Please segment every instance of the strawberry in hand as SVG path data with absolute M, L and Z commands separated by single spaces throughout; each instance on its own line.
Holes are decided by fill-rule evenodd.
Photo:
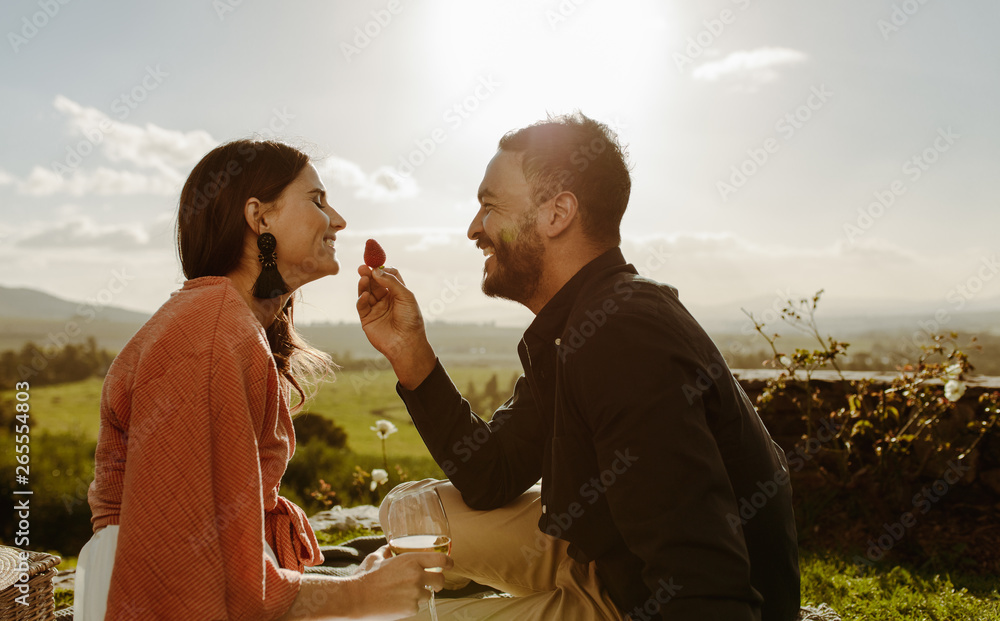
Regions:
M 372 269 L 384 267 L 386 259 L 386 254 L 378 242 L 373 239 L 368 239 L 366 243 L 364 254 L 364 263 Z
M 371 239 L 367 242 L 364 255 L 365 265 L 357 267 L 359 275 L 357 308 L 362 327 L 371 344 L 388 359 L 401 385 L 411 390 L 417 387 L 435 368 L 437 358 L 428 341 L 420 308 L 412 292 L 407 289 L 397 269 L 384 267 L 385 253 L 378 243 Z

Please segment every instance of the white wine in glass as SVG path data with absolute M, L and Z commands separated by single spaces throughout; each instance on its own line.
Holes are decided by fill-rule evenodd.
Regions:
M 411 552 L 434 552 L 450 554 L 451 542 L 451 538 L 446 536 L 424 535 L 408 535 L 410 536 L 394 537 L 389 543 L 391 551 L 396 555 Z M 430 571 L 434 570 L 441 571 L 441 568 L 427 569 Z
M 390 492 L 384 502 L 389 503 L 387 512 L 386 537 L 393 555 L 415 552 L 435 552 L 450 554 L 451 544 L 450 526 L 439 496 L 434 489 L 419 489 L 417 490 L 404 490 L 400 493 Z M 430 589 L 429 611 L 433 621 L 438 621 L 435 604 L 434 590 Z M 442 572 L 443 568 L 425 568 L 425 571 Z

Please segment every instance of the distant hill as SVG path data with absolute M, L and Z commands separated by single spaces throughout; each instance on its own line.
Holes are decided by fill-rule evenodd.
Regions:
M 18 349 L 29 340 L 41 345 L 65 344 L 68 322 L 74 318 L 82 333 L 69 342 L 81 343 L 93 335 L 101 348 L 118 351 L 148 318 L 149 314 L 109 306 L 99 310 L 93 318 L 88 314 L 95 309 L 84 302 L 75 302 L 28 288 L 0 287 L 0 350 Z M 953 313 L 947 303 L 911 305 L 906 313 L 892 310 L 907 306 L 899 303 L 872 302 L 861 312 L 839 300 L 823 298 L 820 303 L 817 318 L 821 332 L 852 343 L 853 351 L 869 350 L 879 344 L 890 348 L 921 329 L 938 310 L 949 311 L 947 321 L 937 332 L 957 331 L 974 334 L 1000 336 L 1000 302 L 996 299 L 973 300 L 962 313 Z M 517 366 L 516 346 L 524 327 L 508 327 L 491 324 L 430 322 L 427 332 L 436 351 L 446 362 L 470 365 L 494 364 Z M 725 305 L 701 306 L 685 302 L 691 312 L 728 356 L 735 341 L 755 351 L 766 343 L 754 334 L 749 320 L 740 310 L 741 306 L 753 312 L 758 319 L 768 319 L 768 329 L 786 334 L 784 346 L 815 347 L 811 338 L 793 335 L 776 316 L 782 304 L 778 295 L 771 295 Z M 299 330 L 311 344 L 334 355 L 335 360 L 380 358 L 356 322 L 301 324 Z
M 439 322 L 432 322 L 427 325 L 428 337 L 439 357 L 447 363 L 478 366 L 487 365 L 500 365 L 519 366 L 516 348 L 523 332 L 522 328 L 501 327 L 487 324 L 462 324 Z M 331 353 L 337 362 L 339 356 L 349 355 L 355 358 L 380 358 L 381 356 L 369 343 L 359 323 L 339 323 L 335 324 L 311 324 L 300 327 L 299 331 L 308 342 L 318 348 Z
M 110 306 L 104 307 L 97 311 L 87 303 L 70 301 L 34 289 L 0 287 L 0 350 L 19 349 L 27 340 L 43 346 L 85 342 L 87 336 L 94 336 L 99 347 L 119 351 L 151 315 Z M 479 324 L 458 324 L 431 322 L 428 326 L 428 333 L 439 356 L 453 363 L 518 365 L 516 346 L 523 330 Z M 380 356 L 369 343 L 358 323 L 303 324 L 299 329 L 309 343 L 338 357 L 375 358 Z M 70 340 L 67 336 L 67 325 L 72 319 L 81 333 Z
M 825 293 L 818 304 L 816 319 L 821 329 L 842 336 L 883 331 L 892 331 L 909 328 L 918 329 L 919 322 L 932 318 L 941 311 L 948 313 L 947 330 L 1000 333 L 1000 297 L 967 300 L 961 312 L 954 312 L 954 305 L 947 300 L 924 302 L 911 302 L 876 300 L 842 300 Z M 765 323 L 774 329 L 782 324 L 777 314 L 784 305 L 785 297 L 776 293 L 725 304 L 701 305 L 686 299 L 682 290 L 680 298 L 695 318 L 710 332 L 741 333 L 751 323 L 741 309 L 745 308 L 759 320 L 771 319 Z
M 146 321 L 150 316 L 149 314 L 108 306 L 98 308 L 86 302 L 73 302 L 31 288 L 13 288 L 0 286 L 0 319 L 27 318 L 38 320 L 67 320 L 76 316 L 83 316 L 99 321 L 133 323 Z

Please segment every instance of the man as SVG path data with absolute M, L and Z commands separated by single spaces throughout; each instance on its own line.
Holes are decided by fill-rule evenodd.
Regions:
M 520 302 L 536 315 L 517 347 L 524 371 L 511 397 L 487 423 L 474 415 L 445 372 L 427 340 L 416 301 L 394 269 L 360 269 L 358 310 L 369 341 L 388 358 L 399 380 L 397 388 L 422 438 L 451 483 L 435 482 L 453 522 L 455 571 L 485 584 L 502 585 L 519 597 L 467 610 L 456 618 L 563 618 L 609 618 L 742 621 L 791 621 L 799 614 L 799 582 L 796 539 L 787 464 L 712 341 L 682 305 L 672 287 L 641 277 L 621 254 L 619 227 L 630 193 L 630 175 L 616 137 L 606 126 L 578 114 L 551 119 L 503 136 L 479 188 L 480 208 L 467 233 L 486 256 L 482 289 L 488 295 Z M 524 531 L 524 519 L 538 520 L 536 532 Z M 756 510 L 751 517 L 739 512 L 747 502 Z

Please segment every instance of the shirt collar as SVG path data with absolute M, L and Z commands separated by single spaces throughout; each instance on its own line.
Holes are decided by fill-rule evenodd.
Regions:
M 560 336 L 565 326 L 569 313 L 576 301 L 580 291 L 587 282 L 600 273 L 611 268 L 620 268 L 614 271 L 621 271 L 625 268 L 633 273 L 637 273 L 632 265 L 627 264 L 619 246 L 608 250 L 591 261 L 570 278 L 539 312 L 526 330 L 525 335 L 530 333 L 545 340 L 551 340 Z

